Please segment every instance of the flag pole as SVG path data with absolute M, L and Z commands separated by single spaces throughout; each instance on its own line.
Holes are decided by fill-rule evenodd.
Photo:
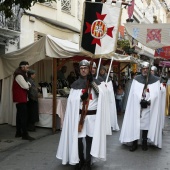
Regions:
M 109 68 L 109 69 L 105 83 L 109 82 L 108 81 L 109 76 L 111 69 L 111 67 L 113 62 L 113 58 L 112 56 L 111 62 Z
M 116 3 L 116 6 L 119 7 L 122 5 L 129 5 L 129 3 L 120 2 L 118 1 L 114 1 L 112 0 L 112 3 Z M 106 80 L 106 84 L 107 83 L 111 69 L 111 67 L 113 62 L 113 58 L 112 56 L 110 65 Z M 119 26 L 120 26 L 121 15 L 119 16 L 120 17 L 118 21 L 119 23 L 118 22 L 118 27 L 116 35 L 116 43 L 118 39 Z M 114 51 L 116 51 L 117 46 L 117 42 L 116 44 L 115 42 Z M 122 10 L 121 8 L 121 13 L 122 15 Z
M 101 59 L 100 57 L 97 70 L 96 79 L 98 78 L 100 66 L 101 64 Z

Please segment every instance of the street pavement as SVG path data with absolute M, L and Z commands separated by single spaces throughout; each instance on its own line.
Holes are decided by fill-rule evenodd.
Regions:
M 61 132 L 58 130 L 54 135 L 51 128 L 37 128 L 36 132 L 30 132 L 30 135 L 37 139 L 31 142 L 24 140 L 20 138 L 15 138 L 15 127 L 5 124 L 3 125 L 0 125 L 0 170 L 74 170 L 74 166 L 68 165 L 62 165 L 61 160 L 56 159 L 56 153 L 58 145 Z M 149 151 L 142 151 L 141 147 L 139 146 L 138 150 L 134 152 L 130 152 L 128 146 L 120 144 L 119 139 L 120 131 L 116 132 L 113 132 L 113 135 L 107 137 L 107 160 L 103 162 L 97 162 L 92 165 L 92 170 L 170 170 L 170 120 L 167 116 L 165 122 L 165 127 L 163 131 L 163 148 L 159 149 L 153 146 L 149 146 Z M 119 126 L 121 126 L 123 115 L 118 115 Z

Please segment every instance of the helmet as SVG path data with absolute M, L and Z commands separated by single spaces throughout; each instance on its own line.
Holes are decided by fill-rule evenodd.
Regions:
M 157 72 L 157 67 L 156 66 L 152 66 L 151 69 L 151 71 Z
M 149 68 L 149 63 L 145 61 L 141 63 L 141 68 Z
M 89 67 L 90 65 L 89 61 L 84 59 L 85 60 L 80 61 L 79 66 L 79 67 L 82 66 L 88 66 Z

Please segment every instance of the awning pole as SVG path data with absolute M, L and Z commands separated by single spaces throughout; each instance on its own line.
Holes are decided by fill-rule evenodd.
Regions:
M 53 98 L 53 105 L 52 112 L 53 110 L 52 121 L 52 130 L 54 134 L 56 131 L 56 105 L 57 107 L 56 102 L 57 102 L 56 99 L 56 94 L 57 80 L 57 58 L 53 58 L 53 84 L 52 88 Z

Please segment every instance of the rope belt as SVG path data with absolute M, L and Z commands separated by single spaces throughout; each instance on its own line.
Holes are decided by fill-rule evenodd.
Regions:
M 88 110 L 86 114 L 87 115 L 95 115 L 96 114 L 96 110 Z M 82 112 L 82 110 L 80 110 L 79 113 L 80 115 Z

